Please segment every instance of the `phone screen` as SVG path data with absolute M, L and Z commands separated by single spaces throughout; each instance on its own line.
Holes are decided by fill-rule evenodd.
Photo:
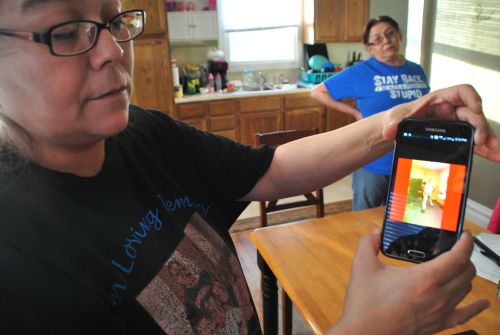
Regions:
M 461 234 L 473 148 L 473 129 L 469 124 L 455 121 L 442 121 L 418 119 L 402 120 L 398 128 L 393 164 L 382 237 L 382 252 L 388 256 L 414 262 L 422 262 L 433 258 L 452 247 Z

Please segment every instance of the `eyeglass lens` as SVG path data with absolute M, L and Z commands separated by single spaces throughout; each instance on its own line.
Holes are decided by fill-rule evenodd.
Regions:
M 388 39 L 390 39 L 394 37 L 396 35 L 397 31 L 398 30 L 395 30 L 391 29 L 381 35 L 377 35 L 372 41 L 370 44 L 373 45 L 378 45 L 382 43 L 383 41 L 384 36 Z
M 75 22 L 64 24 L 55 28 L 51 32 L 51 38 L 52 50 L 55 54 L 62 55 L 70 55 L 82 53 L 92 48 L 96 43 L 100 30 L 106 28 L 106 26 L 99 27 L 98 25 L 92 22 Z M 143 31 L 143 16 L 141 11 L 132 11 L 123 13 L 112 19 L 107 26 L 117 42 L 126 42 L 138 36 Z

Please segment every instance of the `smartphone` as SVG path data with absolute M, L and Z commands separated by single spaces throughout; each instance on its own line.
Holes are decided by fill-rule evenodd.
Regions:
M 474 128 L 467 122 L 409 118 L 401 121 L 398 127 L 386 207 L 382 231 L 381 251 L 386 256 L 416 263 L 427 261 L 450 249 L 461 235 L 472 163 Z

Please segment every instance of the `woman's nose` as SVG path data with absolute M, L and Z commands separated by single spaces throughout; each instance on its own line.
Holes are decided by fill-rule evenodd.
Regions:
M 123 57 L 124 51 L 123 47 L 117 42 L 115 38 L 112 34 L 108 29 L 104 28 L 101 31 L 97 39 L 96 45 L 91 51 L 96 66 L 101 63 L 111 62 L 113 63 L 119 61 Z

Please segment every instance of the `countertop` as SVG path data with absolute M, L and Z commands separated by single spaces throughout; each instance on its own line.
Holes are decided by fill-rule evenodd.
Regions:
M 298 87 L 300 88 L 282 89 L 269 90 L 259 91 L 236 91 L 229 93 L 210 93 L 190 95 L 186 95 L 180 98 L 177 98 L 174 100 L 175 104 L 179 104 L 197 102 L 210 101 L 214 100 L 237 99 L 241 98 L 262 96 L 277 95 L 289 94 L 306 93 L 310 93 L 312 88 L 310 87 Z

